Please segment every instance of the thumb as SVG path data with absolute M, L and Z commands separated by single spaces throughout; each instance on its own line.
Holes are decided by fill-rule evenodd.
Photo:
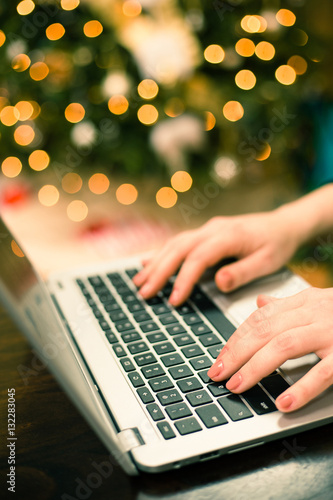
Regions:
M 276 302 L 274 301 L 279 300 L 276 298 L 268 295 L 262 294 L 260 294 L 257 298 L 257 305 L 259 308 L 264 306 L 269 303 Z

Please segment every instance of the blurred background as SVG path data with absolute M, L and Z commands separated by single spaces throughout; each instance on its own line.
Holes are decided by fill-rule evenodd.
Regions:
M 153 248 L 177 231 L 197 226 L 213 215 L 269 210 L 330 179 L 333 159 L 332 55 L 333 41 L 333 4 L 328 0 L 228 0 L 73 0 L 0 2 L 0 211 L 12 225 L 39 268 L 44 272 L 98 259 L 107 259 Z

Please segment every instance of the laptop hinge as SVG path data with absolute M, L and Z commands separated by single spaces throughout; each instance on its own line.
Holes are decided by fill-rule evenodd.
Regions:
M 139 431 L 137 428 L 129 428 L 123 430 L 119 432 L 117 436 L 120 442 L 121 447 L 124 452 L 128 452 L 134 448 L 142 445 L 145 444 Z

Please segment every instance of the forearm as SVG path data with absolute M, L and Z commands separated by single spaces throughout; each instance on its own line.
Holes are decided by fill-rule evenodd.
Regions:
M 304 196 L 297 200 L 282 206 L 275 210 L 275 214 L 280 218 L 284 219 L 285 223 L 290 227 L 292 227 L 297 234 L 298 240 L 300 245 L 313 238 L 323 233 L 333 230 L 333 183 L 330 183 Z

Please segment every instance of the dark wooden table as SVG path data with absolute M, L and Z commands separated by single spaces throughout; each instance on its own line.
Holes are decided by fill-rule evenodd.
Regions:
M 25 339 L 19 332 L 5 312 L 0 310 L 1 351 L 0 377 L 1 402 L 1 444 L 0 448 L 1 472 L 1 487 L 0 498 L 15 498 L 27 500 L 52 499 L 71 500 L 75 499 L 140 500 L 166 499 L 171 500 L 208 500 L 212 499 L 243 500 L 282 499 L 286 500 L 333 499 L 333 424 L 309 431 L 256 448 L 170 473 L 129 478 L 116 463 L 103 469 L 103 462 L 110 462 L 109 453 L 68 399 L 55 380 L 41 363 Z M 16 409 L 16 494 L 7 491 L 8 450 L 6 446 L 7 428 L 7 390 L 15 387 Z

